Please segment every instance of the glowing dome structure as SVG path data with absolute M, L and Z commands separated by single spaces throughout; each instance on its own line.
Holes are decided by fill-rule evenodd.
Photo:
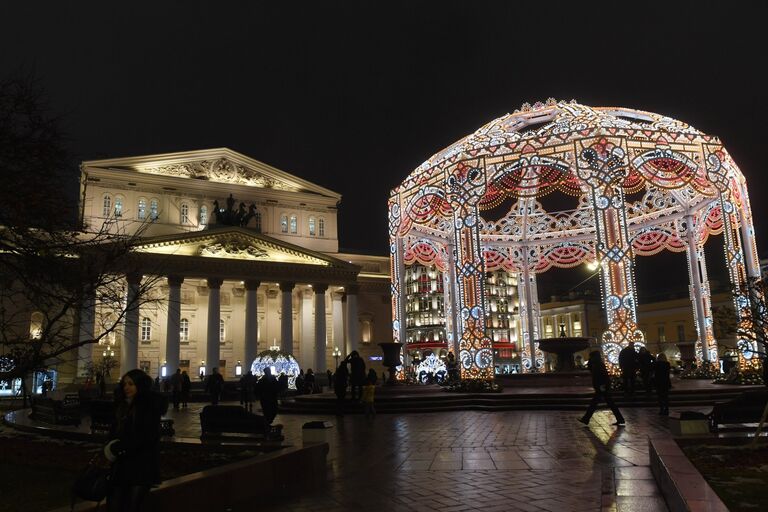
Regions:
M 601 346 L 609 361 L 616 363 L 619 350 L 629 342 L 645 343 L 637 324 L 634 257 L 664 251 L 687 252 L 692 303 L 697 331 L 697 359 L 708 363 L 717 359 L 703 246 L 710 234 L 724 233 L 725 257 L 733 286 L 740 290 L 748 279 L 760 275 L 753 225 L 745 178 L 717 137 L 703 133 L 685 123 L 662 115 L 620 107 L 594 107 L 551 99 L 498 118 L 428 159 L 391 192 L 388 206 L 392 278 L 393 340 L 404 342 L 405 299 L 403 281 L 406 264 L 434 265 L 446 274 L 446 325 L 448 342 L 457 353 L 463 378 L 493 379 L 493 345 L 486 333 L 485 274 L 499 269 L 518 274 L 524 369 L 535 372 L 542 354 L 533 341 L 539 337 L 536 275 L 553 267 L 568 268 L 592 261 L 599 270 L 608 329 L 602 333 Z M 734 301 L 741 326 L 751 326 L 751 310 L 747 294 L 736 293 Z M 758 364 L 748 340 L 738 340 L 742 365 Z M 544 207 L 559 193 L 567 208 Z M 482 217 L 488 210 L 503 211 L 497 220 Z
M 264 375 L 264 368 L 270 368 L 273 376 L 278 377 L 283 373 L 288 376 L 288 388 L 295 390 L 296 388 L 295 382 L 300 370 L 297 360 L 290 354 L 274 350 L 267 350 L 258 354 L 251 366 L 251 370 L 254 376 L 258 378 Z

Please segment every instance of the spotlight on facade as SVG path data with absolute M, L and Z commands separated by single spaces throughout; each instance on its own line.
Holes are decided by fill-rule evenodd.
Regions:
M 205 361 L 203 360 L 202 359 L 199 368 L 199 374 L 204 377 L 206 374 L 206 372 Z
M 167 361 L 164 361 L 163 364 L 160 369 L 160 376 L 163 378 L 167 377 Z
M 236 365 L 235 368 L 235 375 L 237 376 L 241 376 L 242 374 L 242 365 L 240 360 L 238 360 Z

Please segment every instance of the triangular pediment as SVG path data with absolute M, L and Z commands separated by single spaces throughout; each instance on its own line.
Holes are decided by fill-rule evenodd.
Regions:
M 87 168 L 118 169 L 147 174 L 177 178 L 201 180 L 217 183 L 231 184 L 283 191 L 316 194 L 341 200 L 340 194 L 297 177 L 264 163 L 227 148 L 214 149 L 101 160 L 87 161 L 82 164 Z
M 295 264 L 354 269 L 354 265 L 319 252 L 313 251 L 240 227 L 222 227 L 196 232 L 161 236 L 146 239 L 132 249 L 137 252 L 153 254 L 237 260 Z

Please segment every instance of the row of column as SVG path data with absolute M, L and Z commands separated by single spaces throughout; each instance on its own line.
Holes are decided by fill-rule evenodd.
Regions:
M 139 330 L 142 274 L 126 275 L 127 287 L 123 340 L 120 346 L 120 370 L 121 374 L 138 367 Z M 302 342 L 302 359 L 318 372 L 326 372 L 326 295 L 328 284 L 312 284 L 314 298 L 306 299 L 302 307 L 314 306 L 314 340 Z M 184 278 L 179 276 L 168 276 L 168 292 L 165 358 L 169 374 L 180 366 L 181 288 Z M 341 339 L 346 330 L 346 346 L 338 347 L 345 353 L 358 349 L 359 338 L 357 285 L 345 286 L 346 316 L 340 300 L 334 300 L 332 307 L 333 330 Z M 206 374 L 219 365 L 220 357 L 220 325 L 221 287 L 224 280 L 210 277 L 207 281 L 208 293 L 208 310 L 206 336 L 205 365 Z M 261 283 L 257 280 L 247 280 L 245 284 L 245 301 L 244 351 L 242 359 L 248 367 L 258 355 L 258 312 L 257 291 Z M 289 353 L 294 353 L 292 293 L 295 287 L 295 282 L 283 282 L 279 284 L 281 296 L 280 350 Z M 78 349 L 79 373 L 83 373 L 85 365 L 91 358 L 91 344 L 86 342 L 94 339 L 95 299 L 91 298 L 81 306 L 80 317 L 79 340 L 85 343 Z M 311 331 L 307 316 L 303 320 L 302 331 L 307 332 Z

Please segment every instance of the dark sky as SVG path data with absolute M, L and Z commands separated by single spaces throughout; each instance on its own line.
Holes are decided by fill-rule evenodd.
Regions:
M 387 254 L 386 201 L 390 190 L 426 158 L 487 122 L 527 103 L 552 97 L 594 105 L 625 106 L 667 114 L 721 137 L 749 181 L 761 254 L 768 252 L 765 150 L 766 88 L 766 2 L 637 2 L 393 2 L 133 2 L 22 2 L 0 4 L 0 72 L 7 74 L 21 67 L 34 71 L 49 94 L 53 107 L 64 115 L 73 151 L 80 160 L 226 146 L 341 193 L 340 242 L 343 248 Z

